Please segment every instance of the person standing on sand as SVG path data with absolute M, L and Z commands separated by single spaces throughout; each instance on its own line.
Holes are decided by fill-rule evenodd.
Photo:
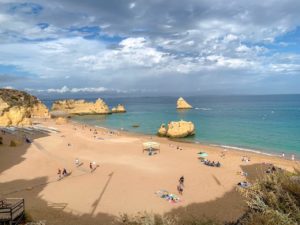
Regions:
M 61 171 L 58 167 L 58 172 L 57 173 L 60 180 L 61 178 Z
M 182 184 L 184 187 L 184 176 L 181 176 L 179 180 L 179 184 Z
M 178 192 L 181 196 L 183 193 L 183 184 L 181 183 L 179 183 L 177 187 Z
M 92 173 L 93 171 L 93 165 L 91 161 L 89 166 L 91 171 Z

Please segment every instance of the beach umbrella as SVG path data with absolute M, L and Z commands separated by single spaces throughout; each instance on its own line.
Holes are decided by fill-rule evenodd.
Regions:
M 208 156 L 209 155 L 205 152 L 200 152 L 198 153 L 197 153 L 200 158 L 204 158 Z
M 156 142 L 144 142 L 143 145 L 143 150 L 148 150 L 153 149 L 151 150 L 156 150 L 160 151 L 160 144 Z

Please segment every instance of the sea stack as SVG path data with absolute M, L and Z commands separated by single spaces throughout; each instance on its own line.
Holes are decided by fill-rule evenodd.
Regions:
M 181 97 L 177 100 L 177 109 L 189 109 L 194 108 L 192 106 Z
M 49 118 L 49 112 L 46 106 L 36 97 L 29 94 L 25 92 L 16 90 L 8 89 L 0 89 L 0 126 L 24 126 L 32 124 L 32 118 Z
M 181 138 L 193 135 L 195 134 L 195 128 L 194 123 L 181 120 L 182 121 L 173 122 L 175 121 L 170 122 L 167 126 L 164 124 L 162 124 L 158 131 L 158 135 L 172 138 Z
M 113 107 L 111 111 L 113 112 L 111 113 L 125 113 L 126 111 L 125 107 L 123 106 L 125 105 L 119 104 L 115 107 Z
M 88 102 L 84 100 L 76 100 L 72 99 L 68 100 L 62 100 L 54 102 L 52 106 L 52 111 L 65 112 L 63 113 L 70 114 L 76 114 L 80 115 L 89 114 L 107 114 L 111 113 L 108 106 L 107 105 L 101 98 L 97 99 L 95 103 L 93 102 Z

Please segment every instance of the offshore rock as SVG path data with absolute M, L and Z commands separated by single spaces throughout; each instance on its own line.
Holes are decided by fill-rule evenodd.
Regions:
M 176 122 L 173 121 L 171 122 L 166 126 L 165 124 L 162 124 L 160 128 L 158 130 L 158 135 L 172 138 L 181 138 L 193 135 L 195 134 L 195 127 L 193 123 L 192 122 L 182 121 L 183 120 Z
M 125 107 L 123 106 L 125 105 L 119 104 L 115 107 L 113 107 L 111 111 L 113 112 L 111 113 L 125 113 L 126 111 Z
M 193 108 L 190 104 L 185 101 L 181 96 L 177 101 L 177 109 L 189 109 Z
M 29 94 L 25 92 L 16 90 L 8 89 L 0 89 L 0 126 L 24 126 L 32 124 L 32 118 L 49 118 L 49 113 L 47 107 L 36 97 Z
M 97 99 L 95 103 L 93 102 L 88 102 L 84 100 L 76 100 L 72 99 L 68 100 L 62 100 L 54 102 L 52 106 L 52 111 L 58 111 L 63 112 L 67 114 L 83 114 L 81 115 L 88 114 L 107 114 L 111 113 L 108 106 L 107 105 L 101 98 Z

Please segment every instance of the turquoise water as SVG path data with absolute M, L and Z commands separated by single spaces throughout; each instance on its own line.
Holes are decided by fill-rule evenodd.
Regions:
M 161 123 L 168 123 L 169 121 L 182 119 L 193 122 L 196 126 L 196 135 L 187 139 L 191 141 L 196 141 L 213 144 L 233 146 L 243 148 L 259 150 L 270 153 L 279 153 L 284 152 L 288 155 L 293 154 L 300 156 L 300 95 L 276 95 L 272 96 L 214 96 L 186 97 L 185 99 L 194 106 L 194 109 L 182 111 L 176 110 L 176 97 L 147 97 L 125 98 L 108 98 L 104 99 L 110 107 L 120 103 L 124 104 L 128 112 L 124 114 L 98 115 L 74 117 L 74 120 L 88 124 L 118 129 L 122 128 L 126 130 L 148 134 L 155 134 Z M 140 124 L 139 128 L 133 128 L 132 124 Z

